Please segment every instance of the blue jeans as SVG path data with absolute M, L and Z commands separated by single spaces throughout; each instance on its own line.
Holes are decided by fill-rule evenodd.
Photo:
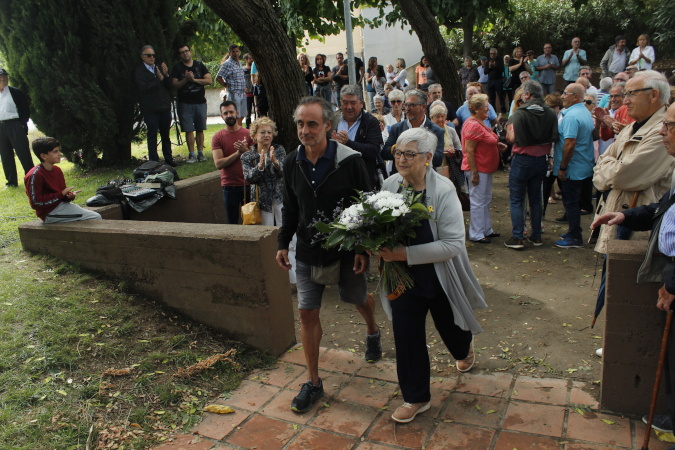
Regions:
M 227 224 L 239 224 L 240 216 L 240 211 L 244 198 L 244 186 L 222 186 L 225 209 L 227 216 Z
M 143 114 L 147 129 L 148 159 L 152 161 L 159 161 L 157 150 L 157 132 L 159 131 L 161 137 L 162 151 L 165 161 L 169 162 L 173 160 L 171 147 L 170 134 L 170 128 L 172 119 L 171 114 L 171 109 L 163 112 Z
M 566 235 L 571 239 L 580 240 L 582 239 L 582 230 L 580 222 L 581 214 L 580 199 L 580 195 L 584 181 L 582 180 L 567 180 L 560 183 L 564 205 L 569 225 L 568 231 Z
M 541 239 L 542 194 L 541 187 L 546 174 L 547 166 L 546 156 L 535 157 L 527 155 L 514 154 L 511 161 L 511 170 L 509 176 L 510 210 L 512 225 L 512 234 L 515 239 L 523 239 L 525 221 L 524 212 L 524 201 L 526 192 L 529 200 L 532 233 L 530 238 Z

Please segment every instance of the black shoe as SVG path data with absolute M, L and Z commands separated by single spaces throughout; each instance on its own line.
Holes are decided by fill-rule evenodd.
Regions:
M 166 164 L 173 167 L 178 167 L 178 165 L 175 161 L 171 160 L 172 161 L 165 161 L 165 165 Z
M 381 359 L 382 355 L 381 340 L 381 334 L 379 328 L 376 336 L 366 336 L 366 347 L 365 358 L 368 363 L 373 363 Z
M 557 223 L 568 223 L 568 220 L 566 215 L 563 215 L 563 216 L 556 218 L 553 220 Z
M 500 234 L 500 233 L 493 232 L 493 233 L 485 237 L 490 238 L 494 238 L 502 236 Z
M 668 415 L 659 415 L 655 414 L 653 418 L 652 424 L 652 428 L 665 433 L 673 433 L 673 426 L 671 417 Z M 643 423 L 647 424 L 648 420 L 648 416 L 646 415 L 642 417 Z
M 308 411 L 311 407 L 311 405 L 323 397 L 324 393 L 322 382 L 320 378 L 319 385 L 315 385 L 310 381 L 305 382 L 302 386 L 300 392 L 292 401 L 291 406 L 291 410 L 297 413 L 303 413 Z
M 491 243 L 491 240 L 487 238 L 481 238 L 483 239 L 475 240 L 471 240 L 471 242 L 483 244 L 487 244 Z

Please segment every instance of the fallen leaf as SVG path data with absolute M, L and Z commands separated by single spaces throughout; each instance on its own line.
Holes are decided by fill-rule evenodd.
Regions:
M 233 413 L 236 411 L 235 410 L 228 406 L 222 405 L 217 405 L 213 404 L 207 406 L 203 408 L 204 411 L 209 412 L 220 414 L 228 414 Z
M 614 422 L 606 419 L 602 419 L 603 422 L 609 425 L 613 425 L 616 423 Z

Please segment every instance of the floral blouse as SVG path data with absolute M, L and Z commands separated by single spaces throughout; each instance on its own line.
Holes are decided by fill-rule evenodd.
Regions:
M 246 152 L 240 158 L 242 163 L 245 180 L 251 184 L 255 184 L 258 189 L 259 203 L 261 210 L 268 212 L 272 212 L 272 205 L 275 201 L 280 204 L 283 202 L 283 190 L 282 171 L 283 163 L 286 153 L 282 145 L 273 145 L 271 146 L 279 163 L 279 169 L 275 168 L 268 153 L 265 166 L 263 170 L 259 169 L 260 156 L 257 148 L 257 144 L 255 144 Z M 251 199 L 255 198 L 255 190 L 251 189 L 252 194 Z

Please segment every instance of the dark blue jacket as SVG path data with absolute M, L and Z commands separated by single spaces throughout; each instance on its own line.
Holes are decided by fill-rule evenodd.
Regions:
M 437 139 L 437 144 L 432 161 L 433 167 L 439 167 L 442 163 L 444 155 L 444 141 L 445 135 L 443 130 L 435 124 L 427 117 L 422 126 L 433 132 Z M 407 120 L 403 120 L 395 124 L 390 129 L 389 136 L 382 151 L 381 155 L 384 160 L 394 160 L 393 155 L 390 148 L 395 145 L 401 133 L 409 128 L 408 122 Z M 395 166 L 394 167 L 392 173 L 397 173 Z

